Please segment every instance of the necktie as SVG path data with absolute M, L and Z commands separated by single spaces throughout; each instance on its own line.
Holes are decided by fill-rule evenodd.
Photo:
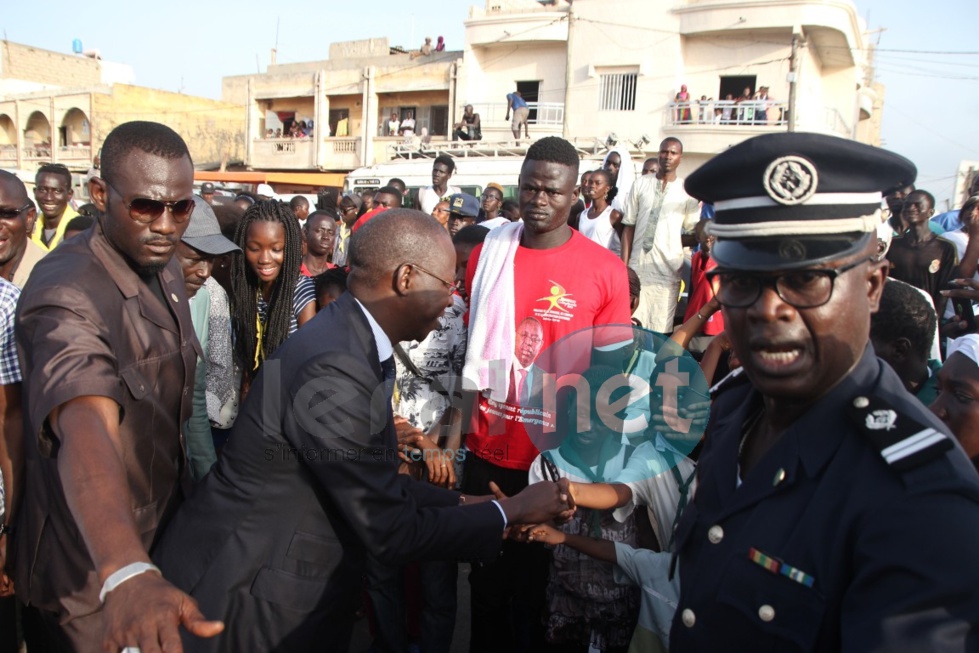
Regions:
M 517 397 L 520 405 L 523 406 L 528 402 L 528 398 L 526 394 L 526 379 L 528 372 L 525 368 L 521 370 L 516 370 L 519 376 L 517 392 Z
M 394 357 L 393 355 L 381 362 L 382 375 L 389 400 L 393 395 L 394 385 L 395 381 L 396 371 Z

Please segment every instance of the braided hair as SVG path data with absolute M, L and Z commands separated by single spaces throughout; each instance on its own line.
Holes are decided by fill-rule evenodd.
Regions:
M 288 205 L 277 200 L 263 200 L 250 206 L 238 224 L 233 241 L 242 249 L 242 253 L 234 258 L 231 269 L 231 304 L 232 322 L 235 338 L 235 352 L 236 360 L 247 377 L 251 377 L 254 372 L 258 336 L 256 325 L 260 287 L 259 279 L 248 263 L 245 256 L 246 242 L 251 225 L 260 222 L 276 222 L 282 224 L 285 236 L 285 246 L 283 262 L 279 275 L 273 284 L 263 328 L 260 359 L 268 358 L 288 336 L 294 310 L 293 303 L 302 256 L 302 239 L 299 226 Z

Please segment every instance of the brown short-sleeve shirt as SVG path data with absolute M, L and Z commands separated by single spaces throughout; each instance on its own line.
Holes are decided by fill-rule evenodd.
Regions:
M 134 518 L 148 551 L 153 544 L 159 527 L 174 510 L 182 495 L 179 483 L 185 460 L 180 426 L 191 414 L 191 393 L 198 350 L 180 267 L 173 259 L 156 277 L 140 277 L 108 242 L 98 224 L 87 234 L 63 244 L 37 264 L 24 290 L 18 309 L 16 333 L 24 372 L 25 436 L 25 482 L 14 545 L 15 580 L 20 599 L 69 619 L 98 611 L 99 584 L 94 567 L 66 501 L 57 468 L 60 442 L 46 421 L 53 409 L 83 395 L 109 397 L 120 406 L 120 432 Z M 65 437 L 86 437 L 83 432 L 71 432 Z

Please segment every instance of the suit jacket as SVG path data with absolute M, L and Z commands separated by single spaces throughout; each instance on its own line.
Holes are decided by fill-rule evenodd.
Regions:
M 412 559 L 469 557 L 492 558 L 500 547 L 503 519 L 497 507 L 489 503 L 460 507 L 457 494 L 397 475 L 396 437 L 375 343 L 369 323 L 351 293 L 346 293 L 291 337 L 261 369 L 219 461 L 175 517 L 153 555 L 167 579 L 194 596 L 207 618 L 225 620 L 227 630 L 215 639 L 200 640 L 184 637 L 187 651 L 265 651 L 346 650 L 356 608 L 365 557 L 368 552 L 386 564 L 400 564 Z

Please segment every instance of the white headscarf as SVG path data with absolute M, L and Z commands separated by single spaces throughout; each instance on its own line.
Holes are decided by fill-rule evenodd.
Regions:
M 619 155 L 621 163 L 616 183 L 617 193 L 611 205 L 614 210 L 624 213 L 625 200 L 635 180 L 635 166 L 628 149 L 617 147 L 610 150 L 603 160 L 602 166 L 604 169 L 609 157 L 614 153 Z
M 947 348 L 947 360 L 956 352 L 962 353 L 979 366 L 979 334 L 968 334 L 950 341 Z

